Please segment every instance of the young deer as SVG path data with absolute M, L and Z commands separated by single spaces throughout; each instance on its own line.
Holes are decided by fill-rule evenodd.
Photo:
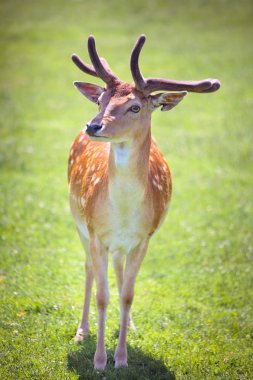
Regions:
M 149 239 L 160 226 L 166 215 L 171 195 L 172 184 L 169 167 L 151 136 L 151 112 L 158 108 L 164 111 L 170 110 L 180 102 L 188 91 L 201 93 L 214 92 L 221 86 L 218 80 L 211 79 L 186 82 L 153 78 L 144 79 L 138 65 L 139 54 L 146 38 L 142 34 L 137 41 L 132 52 L 130 65 L 134 84 L 123 83 L 111 70 L 106 61 L 98 56 L 93 35 L 88 38 L 88 51 L 93 65 L 86 64 L 76 54 L 72 56 L 74 63 L 85 73 L 102 79 L 106 84 L 105 88 L 90 83 L 73 82 L 77 89 L 90 100 L 98 105 L 99 112 L 78 135 L 73 144 L 70 151 L 68 171 L 71 210 L 75 221 L 80 238 L 86 253 L 86 277 L 84 305 L 81 323 L 75 337 L 76 341 L 82 341 L 85 335 L 89 333 L 88 317 L 92 286 L 94 276 L 96 284 L 96 297 L 98 312 L 98 339 L 94 362 L 95 369 L 102 370 L 106 367 L 107 358 L 104 341 L 106 310 L 109 298 L 107 275 L 108 261 L 108 252 L 112 253 L 113 261 L 116 272 L 121 312 L 119 341 L 115 353 L 115 367 L 127 366 L 127 351 L 126 344 L 127 326 L 134 326 L 130 316 L 130 310 L 134 294 L 134 288 L 136 277 L 147 250 Z M 173 91 L 150 95 L 157 90 Z

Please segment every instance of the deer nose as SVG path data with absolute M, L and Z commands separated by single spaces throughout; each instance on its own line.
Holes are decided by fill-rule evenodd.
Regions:
M 101 124 L 102 125 L 96 124 L 87 124 L 86 133 L 91 136 L 93 136 L 100 130 L 101 130 L 103 125 Z

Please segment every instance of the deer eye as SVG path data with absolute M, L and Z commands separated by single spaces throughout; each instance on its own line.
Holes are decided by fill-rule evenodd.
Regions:
M 140 106 L 138 105 L 135 105 L 131 106 L 129 110 L 132 112 L 137 113 L 140 111 Z

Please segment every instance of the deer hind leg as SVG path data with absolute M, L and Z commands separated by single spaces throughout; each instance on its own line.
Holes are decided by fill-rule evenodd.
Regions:
M 89 335 L 89 312 L 91 295 L 93 282 L 93 274 L 89 249 L 89 240 L 82 234 L 78 228 L 77 228 L 80 238 L 86 254 L 85 271 L 85 286 L 84 303 L 81 322 L 77 330 L 75 337 L 75 341 L 78 342 L 82 342 L 85 336 Z
M 104 338 L 105 334 L 105 329 L 106 311 L 109 300 L 109 295 L 107 275 L 108 263 L 108 252 L 102 248 L 97 239 L 92 238 L 90 244 L 90 250 L 92 266 L 96 284 L 96 297 L 98 313 L 98 331 L 97 346 L 94 358 L 94 368 L 97 370 L 102 370 L 105 368 L 107 360 L 107 356 L 105 348 Z
M 116 274 L 117 282 L 119 297 L 120 298 L 122 286 L 123 285 L 124 267 L 125 255 L 118 251 L 117 251 L 113 253 L 113 261 L 114 269 Z M 128 323 L 128 327 L 132 329 L 134 331 L 136 331 L 136 329 L 132 318 L 130 314 L 129 313 Z
M 121 311 L 121 319 L 120 332 L 118 344 L 114 355 L 115 363 L 115 368 L 123 367 L 127 366 L 127 348 L 126 344 L 127 330 L 128 320 L 129 322 L 130 309 L 132 304 L 134 293 L 134 287 L 137 274 L 146 252 L 148 244 L 148 241 L 144 241 L 135 249 L 127 255 L 122 287 L 120 295 Z

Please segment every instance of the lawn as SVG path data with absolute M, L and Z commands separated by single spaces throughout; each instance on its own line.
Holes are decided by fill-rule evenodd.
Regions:
M 144 0 L 121 2 L 115 0 L 69 1 L 52 0 L 34 1 L 2 0 L 0 4 L 1 55 L 0 174 L 1 237 L 0 286 L 0 378 L 5 380 L 20 379 L 139 379 L 251 379 L 253 375 L 253 342 L 252 309 L 253 283 L 252 256 L 253 250 L 252 227 L 253 167 L 252 141 L 253 77 L 252 65 L 253 59 L 253 1 L 204 0 L 158 1 Z M 137 36 L 146 32 L 147 41 L 140 58 L 143 75 L 187 80 L 216 77 L 222 81 L 221 91 L 211 94 L 189 94 L 177 108 L 167 113 L 156 112 L 153 116 L 153 134 L 170 165 L 173 176 L 173 197 L 169 213 L 163 226 L 153 239 L 137 280 L 132 314 L 137 328 L 137 333 L 130 332 L 128 337 L 129 365 L 127 369 L 114 370 L 113 359 L 119 328 L 119 310 L 115 278 L 111 264 L 109 270 L 110 292 L 106 333 L 108 364 L 106 371 L 97 374 L 92 368 L 96 339 L 96 307 L 93 293 L 91 309 L 91 335 L 83 345 L 75 345 L 73 338 L 81 316 L 84 276 L 84 256 L 69 209 L 66 169 L 69 148 L 76 134 L 96 112 L 96 106 L 85 100 L 73 87 L 73 80 L 96 81 L 76 69 L 69 56 L 75 52 L 87 60 L 86 38 L 90 34 L 95 34 L 98 49 L 122 80 L 130 81 L 129 55 Z

